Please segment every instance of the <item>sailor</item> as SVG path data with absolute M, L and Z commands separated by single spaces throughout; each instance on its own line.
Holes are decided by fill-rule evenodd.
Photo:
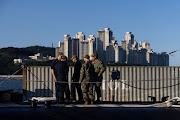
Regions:
M 105 70 L 105 67 L 103 63 L 98 59 L 98 55 L 95 51 L 91 56 L 93 61 L 92 63 L 94 67 L 95 71 L 95 79 L 96 83 L 95 86 L 95 90 L 97 94 L 97 102 L 101 101 L 100 100 L 101 95 L 101 91 L 102 79 L 103 79 L 102 75 Z
M 65 83 L 65 93 L 66 97 L 65 102 L 70 102 L 70 93 L 68 81 L 68 76 L 67 76 L 65 81 L 67 81 L 67 83 Z M 67 62 L 67 57 L 64 55 L 63 54 L 61 61 L 63 61 L 67 64 L 68 68 L 69 71 L 69 66 Z
M 75 63 L 74 66 L 74 73 L 72 77 L 72 82 L 76 82 L 76 83 L 72 83 L 71 86 L 71 99 L 72 101 L 76 101 L 76 96 L 75 91 L 76 93 L 75 89 L 77 89 L 78 97 L 79 98 L 78 101 L 81 102 L 83 98 L 82 94 L 81 85 L 78 83 L 77 82 L 79 82 L 80 74 L 81 67 L 82 65 L 77 56 L 75 54 L 73 57 L 72 55 L 71 61 Z
M 60 52 L 59 51 L 57 59 L 52 62 L 51 67 L 51 71 L 55 82 L 56 92 L 56 97 L 57 103 L 63 103 L 64 101 L 64 92 L 68 91 L 67 90 L 67 83 L 64 82 L 67 82 L 68 70 L 69 70 L 68 67 L 67 63 L 66 63 L 62 61 L 61 61 L 63 54 L 64 53 Z
M 92 64 L 93 63 L 90 63 L 89 59 L 89 55 L 85 55 L 84 58 L 85 63 L 83 64 L 82 65 L 80 72 L 80 76 L 79 83 L 82 83 L 82 86 L 83 98 L 85 102 L 85 104 L 89 104 L 88 103 L 90 99 L 91 103 L 92 105 L 94 100 L 93 91 L 93 84 L 90 82 L 93 82 L 94 78 L 94 68 Z

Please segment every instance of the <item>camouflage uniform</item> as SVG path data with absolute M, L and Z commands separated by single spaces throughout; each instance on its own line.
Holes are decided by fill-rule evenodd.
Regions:
M 101 91 L 100 86 L 101 88 L 102 83 L 99 82 L 102 82 L 103 77 L 102 76 L 103 72 L 105 71 L 105 67 L 103 63 L 101 63 L 103 62 L 98 59 L 92 62 L 92 63 L 94 67 L 95 71 L 95 79 L 96 83 L 95 86 L 95 90 L 97 94 L 97 99 L 98 101 L 101 96 Z
M 92 101 L 94 100 L 93 91 L 93 84 L 88 82 L 92 82 L 94 79 L 94 69 L 93 65 L 89 62 L 86 63 L 82 64 L 82 66 L 80 72 L 80 77 L 79 82 L 83 83 L 82 84 L 82 88 L 83 96 L 84 101 L 88 101 L 90 99 Z

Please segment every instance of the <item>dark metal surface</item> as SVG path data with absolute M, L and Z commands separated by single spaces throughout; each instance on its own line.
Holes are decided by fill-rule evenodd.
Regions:
M 39 108 L 1 108 L 0 111 L 0 119 L 3 120 L 63 120 L 63 119 L 67 120 L 71 120 L 75 119 L 80 120 L 119 120 L 167 120 L 179 120 L 180 114 L 180 109 L 176 108 L 171 108 L 173 109 L 167 108 L 67 108 L 53 107 L 47 108 L 41 107 L 37 107 Z

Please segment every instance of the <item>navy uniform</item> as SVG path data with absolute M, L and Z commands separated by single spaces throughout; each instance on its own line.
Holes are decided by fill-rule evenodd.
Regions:
M 70 96 L 69 83 L 68 83 L 66 85 L 65 96 L 66 94 L 66 102 L 69 102 L 70 100 Z M 67 57 L 64 55 L 62 55 L 61 59 L 62 57 L 61 61 L 63 61 L 67 64 L 68 68 L 69 71 L 69 66 L 67 62 Z M 67 75 L 66 80 L 68 82 L 68 76 Z
M 80 61 L 78 60 L 77 56 L 73 56 L 71 59 L 72 61 L 75 57 L 77 61 L 76 62 L 74 66 L 74 73 L 72 77 L 72 82 L 79 82 L 80 74 L 81 67 L 82 65 Z M 79 101 L 82 101 L 83 98 L 82 94 L 81 85 L 78 83 L 72 83 L 71 86 L 71 95 L 72 99 L 71 97 L 72 100 L 76 100 L 76 96 L 75 91 L 76 93 L 75 89 L 77 89 L 78 97 L 79 97 Z
M 68 82 L 67 79 L 69 69 L 67 63 L 63 61 L 57 59 L 53 61 L 51 65 L 51 69 L 55 70 L 54 71 L 55 76 L 57 81 L 55 82 L 56 92 L 56 99 L 58 103 L 63 103 L 64 101 L 64 92 L 67 92 L 69 88 L 67 83 L 59 83 L 62 82 Z

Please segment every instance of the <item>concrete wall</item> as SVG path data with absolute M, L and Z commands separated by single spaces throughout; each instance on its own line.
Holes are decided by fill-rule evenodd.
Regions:
M 135 102 L 142 101 L 144 102 L 151 101 L 149 97 L 147 96 L 152 96 L 156 97 L 157 101 L 161 101 L 161 98 L 165 96 L 169 96 L 171 98 L 178 96 L 180 96 L 180 81 L 179 77 L 180 73 L 180 67 L 169 67 L 165 66 L 161 67 L 153 66 L 152 67 L 146 66 L 147 67 L 141 66 L 114 66 L 112 67 L 106 67 L 106 71 L 103 73 L 102 94 L 102 100 L 105 101 L 112 101 L 113 99 L 113 91 L 112 87 L 113 83 L 111 79 L 111 71 L 114 70 L 119 70 L 121 74 L 120 80 L 119 81 L 115 81 L 115 95 L 114 100 L 118 102 Z M 37 66 L 39 67 L 30 67 L 24 68 L 23 77 L 23 88 L 26 95 L 24 96 L 24 100 L 26 100 L 34 96 L 38 97 L 39 96 L 55 96 L 55 90 L 54 81 L 52 76 L 50 67 L 43 67 Z M 73 67 L 69 67 L 69 75 L 68 79 L 70 85 L 72 75 L 74 71 Z

